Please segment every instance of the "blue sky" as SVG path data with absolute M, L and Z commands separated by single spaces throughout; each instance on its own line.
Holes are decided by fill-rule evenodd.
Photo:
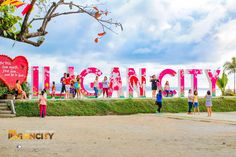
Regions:
M 157 69 L 167 67 L 180 68 L 195 67 L 206 68 L 210 67 L 215 68 L 220 66 L 227 60 L 236 55 L 236 0 L 138 0 L 100 0 L 104 7 L 108 8 L 111 12 L 112 17 L 123 24 L 124 30 L 117 35 L 110 32 L 97 44 L 93 42 L 97 33 L 102 31 L 99 26 L 92 18 L 81 15 L 75 15 L 62 17 L 52 21 L 48 28 L 49 33 L 46 37 L 45 43 L 39 48 L 17 42 L 12 48 L 13 41 L 8 41 L 2 38 L 0 40 L 0 47 L 1 53 L 7 54 L 13 57 L 19 55 L 24 55 L 28 58 L 31 65 L 51 65 L 53 71 L 55 76 L 59 75 L 57 71 L 63 71 L 67 65 L 74 65 L 80 70 L 89 66 L 94 66 L 98 67 L 108 74 L 113 66 L 119 66 L 124 69 L 128 67 L 145 67 L 149 69 L 148 73 L 157 73 Z M 81 4 L 88 1 L 81 0 Z M 96 1 L 91 1 L 91 3 L 99 3 Z

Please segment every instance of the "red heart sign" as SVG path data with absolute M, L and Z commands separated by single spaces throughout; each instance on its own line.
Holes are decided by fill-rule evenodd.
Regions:
M 27 80 L 28 70 L 28 63 L 27 59 L 23 56 L 17 56 L 16 58 L 12 59 L 9 57 L 5 55 L 0 55 L 0 80 L 4 82 L 10 90 L 14 89 L 17 80 L 18 80 L 22 83 L 26 81 Z

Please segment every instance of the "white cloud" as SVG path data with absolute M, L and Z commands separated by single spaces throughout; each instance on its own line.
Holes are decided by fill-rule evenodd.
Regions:
M 111 6 L 112 16 L 123 23 L 124 27 L 124 31 L 117 35 L 110 33 L 106 35 L 98 45 L 94 44 L 93 40 L 99 30 L 98 25 L 95 21 L 89 18 L 78 15 L 74 16 L 68 16 L 61 18 L 49 25 L 49 29 L 50 33 L 45 43 L 45 47 L 55 45 L 47 50 L 52 52 L 47 54 L 32 51 L 30 52 L 25 52 L 24 47 L 18 46 L 12 49 L 10 43 L 8 46 L 0 45 L 1 50 L 13 57 L 19 54 L 26 55 L 31 64 L 42 66 L 45 65 L 50 65 L 52 69 L 52 80 L 57 80 L 66 69 L 67 65 L 75 65 L 78 72 L 89 66 L 95 66 L 101 69 L 105 75 L 109 75 L 112 67 L 117 66 L 121 67 L 122 75 L 124 79 L 126 76 L 126 67 L 137 67 L 135 68 L 145 67 L 148 69 L 148 76 L 159 71 L 159 70 L 167 67 L 171 67 L 175 69 L 193 67 L 209 68 L 208 67 L 216 68 L 220 66 L 226 61 L 236 54 L 236 48 L 235 44 L 236 40 L 236 21 L 227 17 L 230 12 L 236 12 L 236 0 L 204 0 L 200 1 L 194 0 L 146 0 L 139 0 L 107 1 L 103 2 Z M 186 64 L 183 60 L 183 64 L 173 65 L 161 65 L 157 63 L 153 63 L 147 60 L 142 63 L 135 62 L 131 65 L 121 59 L 114 60 L 113 55 L 121 54 L 126 58 L 125 54 L 119 50 L 128 48 L 130 45 L 135 44 L 133 53 L 141 55 L 149 54 L 154 55 L 159 51 L 152 51 L 152 49 L 158 50 L 169 49 L 173 47 L 167 47 L 173 43 L 178 44 L 199 43 L 190 53 L 193 55 L 192 64 Z M 68 39 L 71 43 L 68 47 L 68 51 L 60 50 L 61 43 Z M 154 45 L 148 45 L 148 44 L 154 41 L 160 41 Z M 198 58 L 200 55 L 204 60 L 194 60 L 194 58 Z M 147 43 L 147 46 L 139 44 L 141 43 Z M 173 54 L 169 54 L 171 59 Z M 207 85 L 206 80 L 203 85 Z

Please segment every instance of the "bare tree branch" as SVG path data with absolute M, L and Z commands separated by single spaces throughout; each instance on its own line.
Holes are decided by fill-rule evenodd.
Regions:
M 70 2 L 64 2 L 64 0 L 60 0 L 57 2 L 52 2 L 50 6 L 46 13 L 44 17 L 33 18 L 29 21 L 30 16 L 32 12 L 30 10 L 25 16 L 22 25 L 20 33 L 18 34 L 16 38 L 9 35 L 9 36 L 5 37 L 1 31 L 0 29 L 0 36 L 10 39 L 29 44 L 37 47 L 41 45 L 44 41 L 45 40 L 41 40 L 33 41 L 33 40 L 38 37 L 43 37 L 47 35 L 48 33 L 46 30 L 49 22 L 54 18 L 61 16 L 69 15 L 74 14 L 85 14 L 91 17 L 99 23 L 104 33 L 107 30 L 112 31 L 110 32 L 116 33 L 113 29 L 113 27 L 120 27 L 121 30 L 123 30 L 122 24 L 117 22 L 113 22 L 112 18 L 108 19 L 105 19 L 100 17 L 96 17 L 96 14 L 102 15 L 102 13 L 99 13 L 98 9 L 91 6 L 84 6 Z M 29 32 L 29 27 L 35 23 L 34 22 L 38 21 L 41 22 L 40 27 L 34 32 Z M 60 7 L 68 7 L 69 11 L 60 12 L 58 8 Z M 32 6 L 37 5 L 36 2 L 38 0 L 32 0 L 31 3 Z

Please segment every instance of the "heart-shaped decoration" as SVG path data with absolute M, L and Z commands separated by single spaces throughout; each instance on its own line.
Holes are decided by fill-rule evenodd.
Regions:
M 16 81 L 18 80 L 22 83 L 26 81 L 27 80 L 28 70 L 28 63 L 27 59 L 23 56 L 17 56 L 16 58 L 12 59 L 9 57 L 5 55 L 0 55 L 0 80 L 4 83 L 5 83 L 7 87 L 11 90 L 15 88 Z

